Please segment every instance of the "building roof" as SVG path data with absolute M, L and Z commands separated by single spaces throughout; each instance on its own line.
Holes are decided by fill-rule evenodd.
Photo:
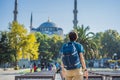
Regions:
M 48 20 L 48 21 L 41 24 L 38 28 L 49 27 L 57 28 L 57 25 L 55 23 L 51 22 Z

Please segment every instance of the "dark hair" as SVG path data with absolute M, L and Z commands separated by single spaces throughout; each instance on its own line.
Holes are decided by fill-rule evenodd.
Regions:
M 78 36 L 77 33 L 72 31 L 72 32 L 69 33 L 69 37 L 70 41 L 74 41 L 77 40 Z

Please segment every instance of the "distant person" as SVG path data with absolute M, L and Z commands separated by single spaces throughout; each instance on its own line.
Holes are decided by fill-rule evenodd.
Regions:
M 51 71 L 52 69 L 52 64 L 48 63 L 47 67 L 48 71 Z
M 77 42 L 76 41 L 78 37 L 77 33 L 72 31 L 72 32 L 69 33 L 69 40 L 70 40 L 69 42 L 64 44 L 61 49 L 60 51 L 62 56 L 61 55 L 62 59 L 62 64 L 61 62 L 62 68 L 62 72 L 65 73 L 65 80 L 83 80 L 83 75 L 82 66 L 84 71 L 84 72 L 87 80 L 88 80 L 88 73 L 85 62 L 83 54 L 84 52 L 83 46 L 79 43 Z
M 23 68 L 25 68 L 25 64 L 24 63 Z
M 56 69 L 57 73 L 59 73 L 61 69 L 61 67 L 59 63 L 55 62 Z
M 37 67 L 35 62 L 34 65 L 34 72 L 37 72 Z
M 30 73 L 32 73 L 33 66 L 31 62 L 30 67 Z
M 52 69 L 52 70 L 56 72 L 56 68 L 55 64 L 53 64 Z
M 41 70 L 44 70 L 45 66 L 45 63 L 42 63 L 41 66 Z

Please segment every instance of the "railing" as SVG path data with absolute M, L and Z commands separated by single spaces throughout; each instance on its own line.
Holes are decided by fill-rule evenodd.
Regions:
M 99 72 L 101 71 L 97 72 L 98 71 L 94 72 L 91 72 L 91 74 L 99 75 L 103 76 L 103 80 L 120 80 L 120 71 L 114 71 L 116 72 L 112 71 L 111 72 L 109 71 L 103 71 Z
M 15 80 L 55 80 L 55 75 L 57 74 L 53 71 L 40 71 L 42 72 L 29 73 L 24 75 L 16 76 L 15 75 Z M 94 72 L 89 72 L 88 80 L 120 80 L 120 72 L 109 72 L 101 71 L 103 72 L 97 71 L 99 72 L 95 71 L 97 72 L 92 71 Z M 64 77 L 61 75 L 62 80 L 64 80 Z M 84 75 L 84 80 L 86 80 L 85 76 Z
M 118 76 L 111 76 L 112 80 L 120 80 L 120 75 Z
M 88 80 L 104 80 L 104 77 L 100 75 L 91 75 L 91 73 L 88 77 Z M 86 80 L 85 76 L 84 75 L 84 80 Z
M 42 72 L 37 72 L 25 74 L 26 75 L 15 76 L 15 80 L 55 80 L 55 72 L 53 71 L 40 71 Z
M 105 71 L 107 72 L 103 71 L 101 72 L 99 71 L 97 72 L 89 72 L 88 80 L 120 80 L 120 72 L 111 72 Z M 61 74 L 62 80 L 65 80 L 63 76 Z M 86 80 L 85 76 L 84 75 L 84 80 Z

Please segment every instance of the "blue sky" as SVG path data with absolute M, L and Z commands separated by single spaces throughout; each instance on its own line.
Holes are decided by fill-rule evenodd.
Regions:
M 33 25 L 35 28 L 39 27 L 42 23 L 47 21 L 49 16 L 51 21 L 57 24 L 59 28 L 60 27 L 63 28 L 65 34 L 72 30 L 73 26 L 73 16 L 74 0 L 18 0 L 18 21 L 20 24 L 24 24 L 25 27 L 29 30 L 30 23 L 30 19 L 31 11 L 33 14 Z M 82 25 L 86 26 L 90 26 L 90 31 L 95 32 L 93 33 L 99 32 L 103 32 L 106 30 L 110 29 L 117 30 L 120 34 L 120 0 L 79 0 L 77 1 L 78 3 L 78 25 L 84 24 Z M 13 20 L 14 1 L 15 0 L 0 0 L 0 29 L 1 31 L 8 30 L 8 26 Z

